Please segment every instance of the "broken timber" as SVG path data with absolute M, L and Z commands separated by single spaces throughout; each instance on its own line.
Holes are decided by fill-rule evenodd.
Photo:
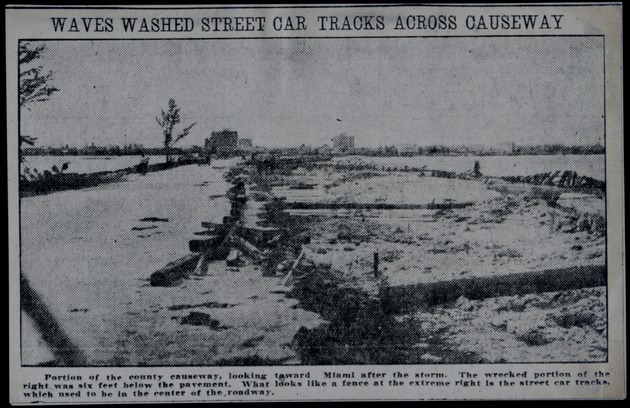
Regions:
M 227 266 L 238 266 L 240 261 L 240 251 L 236 249 L 232 249 L 229 253 L 227 258 L 226 261 Z
M 396 313 L 411 311 L 419 308 L 451 302 L 462 296 L 472 300 L 503 296 L 509 296 L 577 289 L 601 286 L 605 286 L 607 282 L 607 273 L 605 265 L 589 265 L 574 267 L 500 275 L 468 278 L 400 286 L 383 286 L 380 295 L 384 309 Z
M 199 276 L 205 275 L 207 274 L 209 259 L 209 253 L 205 252 L 201 254 L 201 255 L 193 274 Z
M 265 254 L 261 251 L 255 246 L 243 238 L 239 236 L 234 236 L 233 239 L 235 245 L 241 249 L 244 253 L 253 258 L 257 260 L 262 260 L 265 258 Z
M 216 248 L 223 238 L 215 235 L 207 239 L 195 239 L 189 241 L 189 248 L 191 252 L 205 252 L 213 248 Z
M 229 225 L 217 223 L 209 222 L 201 222 L 201 226 L 204 228 L 210 229 L 214 232 L 218 234 L 226 233 L 229 231 L 230 227 Z
M 301 262 L 305 255 L 305 252 L 302 248 L 302 250 L 290 269 L 283 279 L 281 281 L 279 285 L 280 286 L 288 286 L 292 281 L 294 272 Z
M 310 210 L 329 209 L 333 210 L 342 209 L 354 209 L 377 210 L 403 210 L 426 209 L 432 210 L 461 209 L 475 204 L 471 202 L 455 203 L 450 202 L 446 203 L 412 204 L 371 203 L 362 203 L 350 202 L 346 203 L 334 202 L 285 202 L 281 205 L 286 209 L 303 210 Z
M 256 243 L 266 243 L 270 241 L 280 233 L 280 229 L 271 227 L 264 227 L 253 225 L 242 225 L 238 227 L 237 234 L 246 238 Z
M 205 274 L 203 269 L 210 260 L 222 258 L 228 254 L 227 245 L 236 227 L 233 227 L 220 242 L 216 241 L 216 245 L 208 249 L 201 252 L 194 252 L 168 264 L 161 269 L 151 274 L 150 279 L 151 286 L 174 286 L 180 283 L 184 279 L 193 274 Z
M 198 262 L 201 255 L 200 253 L 191 253 L 168 264 L 161 269 L 150 275 L 150 282 L 151 286 L 173 286 L 179 283 L 183 279 L 189 276 L 193 271 L 197 265 Z
M 196 233 L 196 235 L 209 235 L 204 239 L 194 239 L 189 241 L 189 248 L 192 253 L 168 264 L 159 270 L 151 274 L 150 279 L 151 286 L 174 286 L 192 274 L 201 275 L 207 274 L 208 261 L 228 257 L 228 264 L 238 264 L 240 256 L 237 250 L 230 250 L 230 245 L 233 240 L 252 256 L 258 259 L 265 258 L 260 250 L 240 237 L 236 236 L 244 206 L 248 199 L 245 193 L 245 184 L 241 181 L 236 181 L 234 187 L 230 188 L 227 194 L 232 204 L 230 215 L 223 218 L 223 224 L 203 222 L 201 226 L 209 230 L 202 233 Z M 277 230 L 267 232 L 271 234 L 277 232 Z

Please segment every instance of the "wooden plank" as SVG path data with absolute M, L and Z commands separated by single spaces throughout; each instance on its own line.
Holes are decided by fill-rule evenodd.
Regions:
M 178 284 L 185 278 L 191 275 L 195 268 L 201 256 L 201 253 L 191 253 L 168 264 L 159 270 L 151 274 L 150 281 L 151 286 L 173 286 Z
M 189 241 L 189 248 L 191 252 L 205 252 L 212 249 L 217 247 L 221 240 L 221 236 L 215 235 L 205 239 L 194 239 Z
M 471 202 L 455 203 L 456 202 L 441 203 L 417 204 L 411 203 L 406 204 L 404 203 L 399 204 L 387 203 L 363 203 L 349 202 L 345 203 L 335 202 L 286 202 L 282 205 L 286 209 L 308 209 L 312 210 L 327 209 L 335 210 L 340 209 L 391 210 L 433 209 L 437 210 L 442 209 L 461 209 L 475 204 Z
M 261 244 L 270 241 L 274 237 L 280 233 L 280 229 L 271 227 L 261 227 L 256 225 L 248 224 L 239 226 L 238 234 L 243 236 L 257 243 Z
M 207 274 L 209 260 L 211 255 L 207 252 L 203 252 L 201 256 L 193 273 L 193 274 L 198 276 L 202 276 Z
M 234 236 L 233 239 L 236 246 L 249 256 L 255 259 L 260 260 L 264 258 L 264 253 L 255 246 L 243 238 L 238 236 Z
M 271 246 L 275 244 L 280 241 L 281 237 L 282 239 L 282 234 L 279 234 L 275 236 L 266 244 L 269 246 Z
M 199 236 L 215 236 L 217 233 L 213 230 L 204 230 L 206 231 L 201 231 L 195 232 L 192 234 Z
M 281 281 L 279 285 L 280 286 L 287 286 L 292 283 L 292 280 L 295 269 L 297 268 L 304 257 L 305 253 L 304 249 L 302 249 L 302 250 L 290 269 L 283 279 Z
M 574 267 L 500 275 L 468 278 L 411 285 L 391 286 L 381 288 L 381 300 L 387 311 L 396 313 L 412 311 L 421 308 L 454 301 L 461 296 L 471 299 L 482 299 L 490 297 L 508 296 L 586 288 L 590 287 L 605 286 L 607 281 L 607 271 L 605 265 L 587 265 Z
M 229 254 L 226 260 L 227 267 L 228 266 L 238 266 L 240 259 L 241 252 L 239 250 L 233 249 L 232 249 Z

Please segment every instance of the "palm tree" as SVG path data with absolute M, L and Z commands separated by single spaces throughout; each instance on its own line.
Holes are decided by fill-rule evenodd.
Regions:
M 186 136 L 187 136 L 192 128 L 197 123 L 194 123 L 184 129 L 173 139 L 173 131 L 175 126 L 180 123 L 180 114 L 179 116 L 180 109 L 176 104 L 175 99 L 170 99 L 168 105 L 168 111 L 161 110 L 161 118 L 156 116 L 156 121 L 162 129 L 162 132 L 164 136 L 164 146 L 167 163 L 172 161 L 170 153 L 171 146 Z

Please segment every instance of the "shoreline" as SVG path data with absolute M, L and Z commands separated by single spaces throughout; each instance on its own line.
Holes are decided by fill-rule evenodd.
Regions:
M 143 174 L 160 171 L 169 170 L 177 167 L 199 163 L 196 161 L 187 160 L 189 161 L 178 161 L 162 163 L 149 164 L 143 167 L 141 164 L 113 171 L 104 171 L 89 173 L 63 173 L 54 174 L 47 171 L 40 177 L 30 180 L 20 177 L 19 188 L 20 198 L 48 194 L 59 191 L 72 190 L 78 190 L 114 182 L 124 181 L 125 176 L 132 174 Z

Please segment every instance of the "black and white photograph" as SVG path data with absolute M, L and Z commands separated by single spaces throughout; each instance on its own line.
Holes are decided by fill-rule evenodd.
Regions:
M 373 16 L 310 18 L 309 10 L 274 18 L 210 19 L 213 10 L 188 10 L 189 19 L 107 18 L 88 21 L 57 10 L 46 21 L 55 35 L 20 38 L 6 50 L 14 55 L 17 113 L 10 172 L 19 193 L 15 238 L 19 242 L 19 339 L 19 366 L 26 368 L 226 367 L 287 369 L 323 366 L 321 376 L 302 375 L 301 381 L 336 380 L 350 386 L 362 386 L 349 366 L 450 368 L 450 385 L 481 386 L 480 378 L 455 376 L 459 366 L 506 370 L 516 363 L 531 381 L 579 381 L 572 373 L 543 368 L 545 364 L 608 364 L 617 341 L 609 335 L 611 290 L 619 299 L 618 269 L 611 285 L 609 266 L 609 229 L 612 221 L 609 172 L 621 165 L 610 160 L 609 116 L 605 35 L 565 33 L 559 29 L 572 18 L 544 8 L 531 23 L 536 31 L 548 19 L 554 34 L 485 35 L 481 29 L 509 21 L 492 12 L 453 16 L 446 8 L 430 15 L 418 7 L 403 15 L 400 9 L 373 9 Z M 251 380 L 252 389 L 295 376 L 248 374 L 217 375 L 213 388 L 230 391 L 230 380 Z M 239 31 L 238 25 L 252 37 L 201 38 L 201 31 Z M 119 34 L 101 38 L 90 32 L 89 23 Z M 150 35 L 156 31 L 187 31 L 189 38 Z M 356 34 L 373 26 L 400 35 Z M 454 27 L 471 30 L 465 35 L 445 35 Z M 300 36 L 306 26 L 326 36 Z M 275 34 L 254 36 L 258 30 L 275 30 Z M 350 15 L 335 9 L 321 15 Z M 439 382 L 440 374 L 422 374 Z

